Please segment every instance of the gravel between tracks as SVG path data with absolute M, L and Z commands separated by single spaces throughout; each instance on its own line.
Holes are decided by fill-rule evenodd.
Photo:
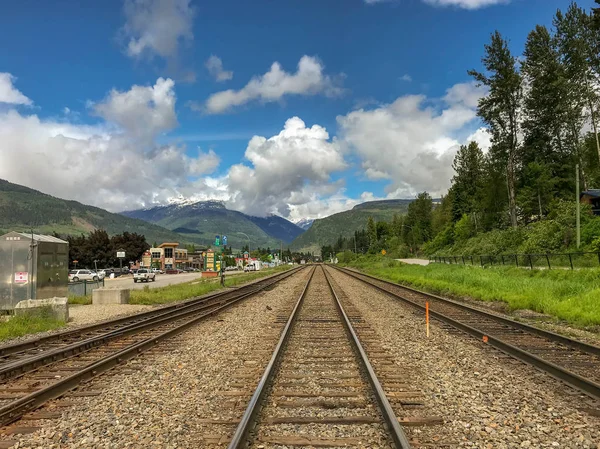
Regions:
M 600 448 L 600 419 L 579 411 L 577 407 L 584 407 L 588 401 L 558 381 L 522 363 L 506 358 L 499 352 L 462 334 L 452 334 L 443 329 L 436 321 L 431 321 L 431 339 L 425 339 L 424 315 L 414 313 L 414 309 L 360 282 L 334 270 L 330 270 L 333 277 L 381 339 L 382 343 L 395 358 L 397 364 L 415 370 L 418 387 L 425 393 L 427 407 L 447 420 L 443 426 L 436 426 L 434 435 L 429 428 L 407 428 L 407 434 L 424 442 L 439 436 L 439 442 L 455 442 L 461 447 L 491 448 L 495 449 L 527 447 L 534 448 L 558 447 L 569 448 Z
M 92 390 L 103 389 L 103 395 L 83 398 L 68 398 L 77 404 L 65 409 L 60 419 L 30 423 L 44 426 L 40 431 L 20 437 L 19 448 L 165 448 L 202 448 L 199 439 L 206 427 L 195 419 L 219 417 L 223 419 L 222 402 L 219 391 L 230 390 L 229 384 L 234 381 L 232 374 L 235 369 L 244 365 L 244 357 L 236 355 L 241 352 L 250 354 L 254 348 L 263 346 L 265 329 L 272 326 L 279 308 L 296 299 L 307 279 L 310 270 L 305 270 L 299 274 L 217 316 L 203 322 L 165 343 L 173 350 L 143 355 L 126 365 L 125 369 L 134 370 L 131 374 L 117 372 L 101 376 L 87 387 Z
M 109 304 L 107 305 L 70 305 L 69 314 L 70 320 L 67 326 L 76 327 L 92 324 L 96 322 L 114 319 L 118 317 L 126 316 L 152 309 L 153 306 L 146 305 L 124 304 Z

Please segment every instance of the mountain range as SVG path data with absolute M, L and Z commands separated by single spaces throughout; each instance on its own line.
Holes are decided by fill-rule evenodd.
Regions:
M 241 212 L 227 209 L 221 201 L 201 201 L 190 204 L 186 203 L 169 205 L 123 212 L 121 214 L 127 217 L 143 220 L 163 227 L 178 233 L 187 238 L 194 239 L 208 245 L 214 242 L 215 235 L 226 235 L 228 239 L 227 244 L 239 248 L 247 244 L 252 248 L 261 247 L 279 248 L 282 243 L 286 245 L 290 243 L 304 231 L 293 223 L 279 216 L 256 217 L 247 215 Z
M 0 179 L 0 235 L 12 230 L 23 231 L 33 231 L 43 234 L 57 233 L 67 235 L 87 233 L 97 229 L 104 229 L 111 235 L 128 231 L 145 235 L 149 244 L 172 241 L 188 244 L 211 245 L 216 235 L 227 235 L 229 244 L 238 249 L 248 244 L 252 250 L 258 247 L 278 248 L 282 245 L 296 251 L 309 251 L 318 253 L 321 246 L 335 241 L 339 235 L 350 236 L 356 231 L 365 227 L 369 215 L 376 220 L 391 220 L 394 213 L 405 213 L 411 200 L 387 200 L 367 202 L 357 205 L 352 209 L 319 219 L 303 219 L 294 224 L 284 218 L 274 215 L 263 217 L 250 216 L 238 211 L 228 210 L 221 201 L 184 202 L 125 212 L 118 214 L 74 201 L 57 198 L 27 187 Z

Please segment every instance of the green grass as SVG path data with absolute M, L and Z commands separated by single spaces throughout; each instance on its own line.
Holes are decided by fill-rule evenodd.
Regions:
M 6 322 L 0 323 L 0 341 L 6 340 L 23 336 L 28 334 L 47 331 L 65 326 L 66 323 L 63 321 L 42 317 L 16 316 L 11 318 Z
M 219 278 L 200 279 L 194 281 L 152 289 L 148 287 L 141 290 L 131 290 L 130 299 L 130 304 L 156 305 L 163 304 L 179 301 L 206 294 L 221 289 Z M 226 276 L 226 286 L 231 287 L 291 268 L 287 265 L 252 273 L 246 273 L 233 276 Z
M 580 327 L 600 326 L 600 269 L 574 270 L 528 270 L 511 267 L 500 267 L 486 268 L 457 265 L 434 264 L 423 266 L 403 264 L 379 257 L 362 257 L 346 265 L 362 270 L 369 274 L 402 284 L 407 284 L 426 291 L 447 295 L 467 297 L 484 301 L 501 301 L 507 303 L 509 310 L 527 309 L 546 314 Z

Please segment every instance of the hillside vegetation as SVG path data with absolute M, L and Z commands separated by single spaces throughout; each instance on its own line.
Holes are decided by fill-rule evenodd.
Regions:
M 158 226 L 139 220 L 112 213 L 102 209 L 82 204 L 78 202 L 60 199 L 23 186 L 0 179 L 0 234 L 13 230 L 20 231 L 32 231 L 43 234 L 49 234 L 56 232 L 62 235 L 77 235 L 82 233 L 86 234 L 96 229 L 105 229 L 110 236 L 124 232 L 143 234 L 149 242 L 158 241 L 180 241 L 187 242 L 195 240 L 184 238 L 180 235 Z
M 310 228 L 293 241 L 290 247 L 294 250 L 309 252 L 320 252 L 322 246 L 334 242 L 339 236 L 346 237 L 352 237 L 355 232 L 365 228 L 368 218 L 372 217 L 377 220 L 382 221 L 391 220 L 394 214 L 402 213 L 406 212 L 408 205 L 412 200 L 404 199 L 402 200 L 388 200 L 368 202 L 355 206 L 353 209 L 335 214 L 325 218 L 315 220 Z

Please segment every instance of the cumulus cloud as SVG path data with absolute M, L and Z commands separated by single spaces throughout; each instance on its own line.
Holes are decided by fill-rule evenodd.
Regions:
M 398 98 L 393 103 L 381 106 L 371 110 L 359 109 L 337 118 L 339 130 L 338 140 L 359 156 L 366 177 L 373 180 L 390 179 L 385 191 L 388 197 L 411 197 L 424 189 L 437 196 L 448 189 L 453 172 L 451 165 L 457 149 L 462 142 L 453 137 L 475 122 L 477 99 L 486 93 L 471 83 L 453 85 L 441 100 L 441 107 L 437 108 L 429 105 L 431 102 L 423 95 L 409 95 Z M 475 134 L 479 139 L 482 134 Z
M 13 82 L 17 79 L 9 73 L 4 73 L 0 72 L 0 103 L 4 103 L 18 105 L 32 105 L 32 101 L 18 90 L 14 87 Z
M 218 57 L 214 55 L 211 55 L 206 62 L 205 65 L 209 72 L 212 77 L 218 82 L 222 82 L 233 79 L 233 71 L 228 71 L 224 70 L 222 60 Z
M 121 92 L 113 89 L 103 101 L 93 105 L 93 111 L 109 122 L 118 126 L 124 133 L 137 139 L 152 139 L 161 133 L 174 128 L 177 124 L 175 109 L 176 97 L 174 91 L 174 82 L 170 79 L 159 78 L 153 86 L 140 86 L 134 85 L 129 91 Z
M 204 106 L 204 110 L 208 113 L 213 114 L 225 113 L 236 107 L 255 100 L 265 103 L 278 101 L 287 95 L 310 95 L 323 94 L 329 96 L 334 96 L 342 93 L 342 89 L 333 77 L 324 74 L 324 66 L 317 58 L 305 55 L 300 59 L 296 73 L 287 73 L 278 62 L 274 62 L 267 73 L 253 78 L 240 90 L 231 89 L 215 93 L 209 97 Z M 193 105 L 193 109 L 203 109 L 200 105 Z
M 407 74 L 405 74 L 399 78 L 401 81 L 412 82 L 412 77 L 409 75 Z
M 325 128 L 315 124 L 309 128 L 300 118 L 294 117 L 287 120 L 283 129 L 278 135 L 268 138 L 256 136 L 251 139 L 245 152 L 245 157 L 252 165 L 237 164 L 231 167 L 228 174 L 228 187 L 231 197 L 228 203 L 230 207 L 253 215 L 262 216 L 273 213 L 288 217 L 292 209 L 308 204 L 318 198 L 330 196 L 338 191 L 342 185 L 331 181 L 330 174 L 347 168 L 337 141 L 331 141 Z
M 189 154 L 185 147 L 172 145 L 158 145 L 149 138 L 177 124 L 173 109 L 175 99 L 172 82 L 159 79 L 153 87 L 134 86 L 127 92 L 112 91 L 103 102 L 94 105 L 94 110 L 108 121 L 94 126 L 44 119 L 34 114 L 25 115 L 12 108 L 0 114 L 0 178 L 31 187 L 61 198 L 71 199 L 117 211 L 156 204 L 163 204 L 181 195 L 209 198 L 222 196 L 222 189 L 216 188 L 209 175 L 219 165 L 219 158 L 214 152 L 197 150 L 195 154 Z M 140 128 L 144 121 L 148 129 L 147 133 Z M 128 118 L 128 114 L 141 116 Z
M 422 0 L 426 3 L 435 6 L 453 6 L 472 10 L 499 4 L 507 3 L 511 0 Z
M 180 42 L 193 40 L 192 24 L 195 10 L 190 5 L 191 0 L 126 0 L 124 7 L 126 22 L 122 30 L 128 39 L 126 50 L 128 56 L 138 58 L 146 55 L 150 57 L 157 55 L 163 58 L 171 58 L 176 56 Z

